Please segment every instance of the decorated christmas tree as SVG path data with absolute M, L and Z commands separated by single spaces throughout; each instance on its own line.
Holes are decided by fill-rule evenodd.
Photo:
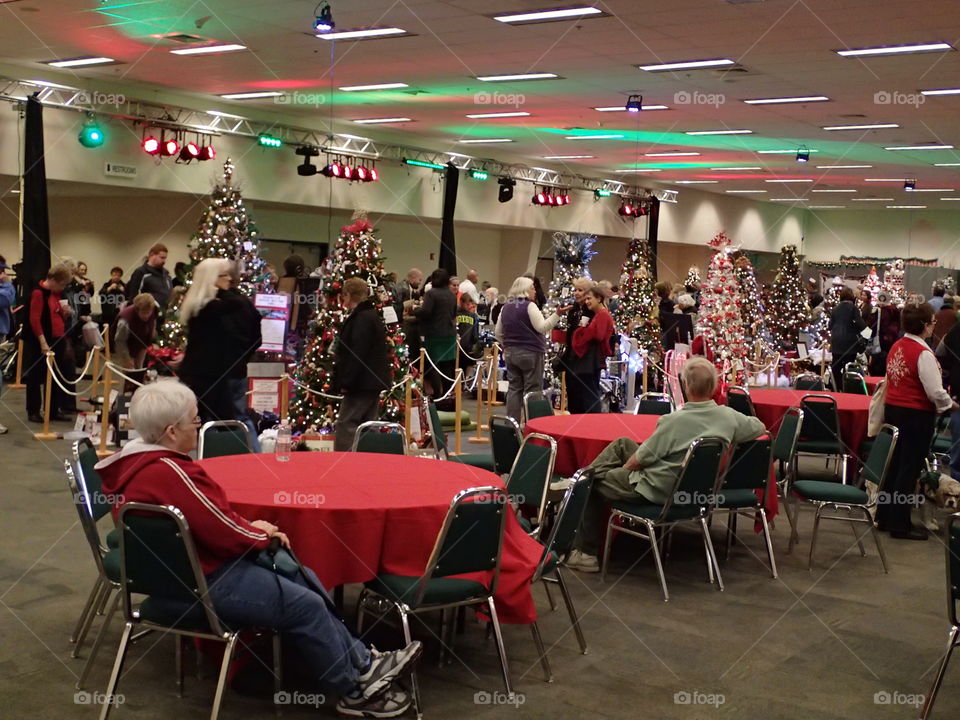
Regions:
M 266 262 L 260 255 L 260 243 L 256 226 L 247 214 L 242 197 L 233 177 L 235 166 L 230 158 L 225 161 L 222 178 L 215 186 L 211 194 L 210 201 L 199 222 L 198 228 L 189 241 L 190 259 L 185 278 L 188 287 L 191 281 L 193 268 L 203 260 L 210 258 L 220 258 L 239 261 L 241 274 L 240 291 L 249 297 L 262 289 L 267 275 Z M 182 349 L 186 341 L 186 331 L 179 321 L 179 308 L 182 295 L 170 297 L 157 338 L 157 345 L 163 348 Z
M 824 295 L 824 301 L 820 309 L 815 321 L 811 329 L 811 334 L 815 336 L 821 345 L 830 342 L 830 320 L 832 312 L 839 301 L 840 292 L 845 285 L 843 281 L 839 276 L 835 276 L 831 281 L 831 285 Z
M 764 349 L 770 348 L 771 342 L 771 337 L 766 325 L 763 298 L 756 277 L 753 265 L 745 255 L 741 255 L 735 262 L 735 272 L 741 295 L 740 315 L 745 334 L 754 348 L 759 341 Z
M 381 242 L 374 234 L 372 225 L 359 212 L 353 224 L 343 228 L 332 254 L 324 262 L 319 290 L 319 304 L 310 328 L 303 356 L 294 374 L 295 396 L 290 409 L 291 424 L 299 431 L 333 432 L 337 417 L 339 388 L 333 387 L 334 361 L 334 345 L 347 314 L 341 304 L 340 296 L 344 281 L 352 277 L 361 277 L 371 286 L 373 304 L 379 312 L 392 307 L 386 288 L 386 273 L 384 269 Z M 397 385 L 405 375 L 408 367 L 407 349 L 399 322 L 387 322 L 388 361 L 391 368 L 391 386 Z M 404 411 L 404 389 L 401 384 L 381 397 L 380 419 L 402 423 Z
M 578 233 L 570 234 L 558 232 L 553 235 L 554 256 L 555 260 L 554 269 L 555 275 L 548 288 L 548 305 L 552 307 L 571 304 L 573 296 L 573 281 L 580 277 L 590 277 L 589 264 L 597 252 L 593 247 L 597 239 L 595 235 Z M 565 318 L 561 317 L 558 329 L 565 329 Z
M 702 296 L 698 322 L 698 332 L 703 335 L 708 347 L 713 351 L 717 363 L 720 367 L 724 360 L 734 361 L 743 359 L 747 355 L 748 349 L 741 317 L 741 307 L 743 302 L 737 277 L 730 255 L 730 238 L 720 231 L 708 244 L 715 249 L 702 290 Z
M 688 288 L 699 288 L 701 284 L 701 273 L 699 267 L 695 266 L 690 266 L 684 284 Z
M 621 332 L 637 340 L 639 348 L 650 353 L 657 353 L 661 350 L 660 341 L 658 303 L 654 291 L 653 258 L 647 240 L 634 238 L 629 243 L 625 260 L 622 266 L 620 280 L 620 300 L 613 315 L 616 325 Z
M 809 311 L 807 299 L 800 277 L 800 265 L 796 245 L 785 245 L 781 250 L 778 270 L 766 309 L 767 313 L 766 320 L 774 339 L 780 349 L 790 349 L 795 347 L 800 335 L 807 328 Z
M 870 271 L 863 283 L 863 289 L 871 294 L 871 299 L 873 303 L 876 303 L 878 294 L 882 290 L 883 285 L 877 273 L 875 266 L 871 266 Z
M 898 258 L 891 263 L 887 263 L 883 283 L 883 288 L 886 292 L 890 303 L 896 307 L 900 307 L 904 305 L 906 298 L 906 294 L 904 284 L 904 277 L 905 273 L 903 260 Z

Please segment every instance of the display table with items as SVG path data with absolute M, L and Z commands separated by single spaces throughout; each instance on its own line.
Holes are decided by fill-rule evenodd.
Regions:
M 200 461 L 205 471 L 223 487 L 233 508 L 248 519 L 264 519 L 276 525 L 289 537 L 294 550 L 304 565 L 313 569 L 326 587 L 370 581 L 379 573 L 421 576 L 454 495 L 464 489 L 482 486 L 504 487 L 501 479 L 495 474 L 462 464 L 413 457 L 362 453 L 294 452 L 285 463 L 266 453 L 221 457 Z M 511 513 L 505 531 L 500 577 L 495 596 L 500 621 L 526 625 L 537 618 L 529 583 L 542 553 L 542 546 L 527 535 Z

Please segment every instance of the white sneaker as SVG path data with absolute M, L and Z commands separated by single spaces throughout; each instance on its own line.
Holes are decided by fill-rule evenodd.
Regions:
M 8 428 L 5 426 L 1 424 L 0 425 L 0 434 L 5 434 L 8 432 Z
M 596 573 L 600 571 L 599 561 L 597 557 L 592 555 L 586 554 L 578 550 L 572 550 L 565 563 L 566 567 L 583 572 L 592 573 Z
M 550 490 L 555 492 L 558 491 L 566 491 L 571 486 L 572 482 L 572 478 L 564 478 L 550 483 Z

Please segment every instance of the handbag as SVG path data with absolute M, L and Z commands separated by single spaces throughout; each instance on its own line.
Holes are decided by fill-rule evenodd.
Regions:
M 269 547 L 259 552 L 255 560 L 257 564 L 282 576 L 288 579 L 294 579 L 301 571 L 300 565 L 297 559 L 285 548 L 279 546 L 279 540 L 275 545 L 272 541 Z
M 886 390 L 886 380 L 884 379 L 878 384 L 870 401 L 868 413 L 867 436 L 872 437 L 877 436 L 884 422 Z

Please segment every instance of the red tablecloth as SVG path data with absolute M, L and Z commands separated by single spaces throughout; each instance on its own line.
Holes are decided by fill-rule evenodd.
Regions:
M 877 385 L 883 380 L 885 379 L 885 376 L 865 376 L 864 379 L 869 393 L 872 395 L 876 389 Z
M 394 455 L 355 453 L 294 452 L 287 463 L 278 462 L 272 454 L 221 457 L 201 461 L 203 468 L 223 487 L 234 509 L 248 519 L 263 519 L 273 523 L 289 536 L 293 549 L 304 564 L 313 569 L 326 587 L 369 581 L 379 572 L 416 576 L 422 574 L 453 496 L 460 490 L 480 486 L 504 486 L 500 478 L 492 473 L 456 463 Z M 502 554 L 501 574 L 495 597 L 499 617 L 504 622 L 525 624 L 537 619 L 529 582 L 541 555 L 542 546 L 526 534 L 512 514 L 508 518 Z
M 841 438 L 850 450 L 851 454 L 856 455 L 862 442 L 867 436 L 868 413 L 871 397 L 854 394 L 828 392 L 816 394 L 828 394 L 837 400 Z M 799 406 L 802 397 L 810 392 L 785 389 L 751 389 L 750 394 L 758 417 L 772 433 L 776 432 L 786 411 L 790 407 Z
M 577 470 L 590 464 L 610 442 L 622 437 L 628 437 L 640 443 L 652 434 L 660 416 L 607 413 L 599 414 L 559 415 L 536 418 L 526 423 L 524 434 L 541 433 L 554 438 L 557 442 L 557 455 L 555 471 L 563 476 L 572 476 Z

